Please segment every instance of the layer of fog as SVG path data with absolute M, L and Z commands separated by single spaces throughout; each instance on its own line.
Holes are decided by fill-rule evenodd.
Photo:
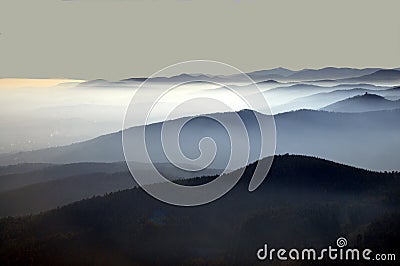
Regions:
M 78 86 L 74 83 L 42 88 L 0 88 L 0 153 L 11 153 L 65 145 L 86 140 L 122 129 L 125 113 L 131 100 L 141 83 L 137 82 L 129 86 L 88 87 Z M 147 123 L 152 123 L 181 117 L 206 113 L 237 111 L 243 109 L 254 109 L 262 113 L 269 113 L 269 108 L 265 106 L 250 106 L 243 101 L 243 97 L 261 97 L 249 91 L 249 85 L 243 84 L 230 84 L 228 88 L 217 84 L 192 83 L 176 87 L 160 97 L 149 115 Z M 312 109 L 318 109 L 328 104 L 353 96 L 360 91 L 351 90 L 358 87 L 363 92 L 375 92 L 380 95 L 395 98 L 400 96 L 399 90 L 391 91 L 389 87 L 377 86 L 369 84 L 318 84 L 314 83 L 298 84 L 291 82 L 259 82 L 258 86 L 274 114 L 305 108 Z M 182 108 L 176 112 L 172 111 L 181 103 L 190 101 L 201 97 L 215 100 L 224 103 L 219 106 L 201 104 L 201 101 L 186 108 Z M 153 95 L 170 84 L 165 83 L 152 83 L 141 89 Z M 141 104 L 136 104 L 131 108 L 140 112 L 147 103 L 145 99 Z M 329 98 L 329 94 L 341 90 L 336 96 Z M 125 126 L 134 126 L 138 124 L 129 124 Z

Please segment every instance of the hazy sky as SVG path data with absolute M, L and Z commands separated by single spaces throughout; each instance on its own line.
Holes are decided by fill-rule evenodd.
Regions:
M 0 77 L 41 78 L 64 78 L 87 79 L 103 78 L 113 80 L 136 76 L 147 76 L 170 64 L 193 59 L 208 59 L 221 61 L 247 71 L 271 68 L 280 66 L 293 69 L 306 68 L 318 68 L 326 66 L 373 67 L 400 67 L 400 22 L 399 18 L 400 0 L 337 0 L 333 1 L 315 0 L 278 0 L 274 1 L 250 0 L 109 0 L 74 0 L 70 1 L 52 0 L 0 0 Z

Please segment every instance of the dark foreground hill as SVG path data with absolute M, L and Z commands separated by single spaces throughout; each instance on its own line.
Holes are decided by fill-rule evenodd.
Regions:
M 337 238 L 341 236 L 346 237 L 350 247 L 367 247 L 376 252 L 396 253 L 399 249 L 400 210 L 399 173 L 380 173 L 363 170 L 311 157 L 285 155 L 276 157 L 268 177 L 256 191 L 250 193 L 247 189 L 254 165 L 250 165 L 235 188 L 219 200 L 199 207 L 177 207 L 160 202 L 145 193 L 142 189 L 136 188 L 86 200 L 38 215 L 19 218 L 7 218 L 0 220 L 0 265 L 26 264 L 41 265 L 193 265 L 245 265 L 258 263 L 255 252 L 266 243 L 272 248 L 293 248 L 334 246 Z M 193 186 L 211 179 L 203 178 L 180 181 Z M 294 265 L 302 264 L 294 261 Z

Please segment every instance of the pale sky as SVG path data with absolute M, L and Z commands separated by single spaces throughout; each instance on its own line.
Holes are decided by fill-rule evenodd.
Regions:
M 102 78 L 112 80 L 149 75 L 170 64 L 193 59 L 206 59 L 220 61 L 230 64 L 246 72 L 277 67 L 286 67 L 291 69 L 310 68 L 319 68 L 327 66 L 348 67 L 376 67 L 389 68 L 400 67 L 400 22 L 399 18 L 400 0 L 337 0 L 333 1 L 315 0 L 278 0 L 274 1 L 256 0 L 111 0 L 74 0 L 70 1 L 52 0 L 0 0 L 0 78 L 58 78 L 91 79 Z

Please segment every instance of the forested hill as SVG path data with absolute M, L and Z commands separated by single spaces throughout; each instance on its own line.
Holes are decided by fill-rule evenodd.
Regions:
M 157 201 L 139 188 L 127 190 L 78 202 L 43 214 L 19 218 L 7 218 L 0 220 L 0 265 L 23 264 L 48 265 L 100 265 L 165 264 L 228 265 L 257 263 L 256 252 L 265 243 L 272 247 L 323 247 L 334 244 L 338 237 L 345 236 L 351 246 L 367 246 L 374 251 L 395 252 L 399 250 L 400 212 L 399 173 L 378 173 L 355 168 L 311 157 L 286 155 L 276 157 L 268 177 L 258 189 L 250 193 L 247 189 L 254 165 L 249 166 L 242 178 L 234 189 L 217 201 L 199 207 L 177 207 Z M 199 178 L 181 181 L 192 184 L 203 183 L 206 179 Z

